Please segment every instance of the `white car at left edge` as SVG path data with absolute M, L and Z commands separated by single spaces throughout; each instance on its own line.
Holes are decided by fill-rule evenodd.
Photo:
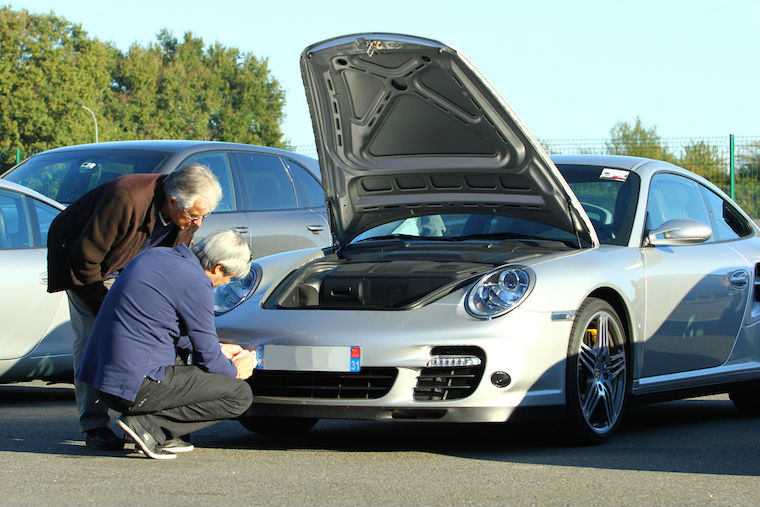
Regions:
M 68 303 L 65 292 L 47 293 L 47 232 L 52 221 L 65 206 L 23 186 L 0 179 L 0 285 L 0 323 L 0 383 L 18 382 L 38 379 L 54 381 L 73 381 L 72 340 Z

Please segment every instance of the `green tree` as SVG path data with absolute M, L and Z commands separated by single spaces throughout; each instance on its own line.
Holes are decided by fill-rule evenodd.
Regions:
M 675 158 L 665 145 L 661 142 L 661 138 L 656 131 L 656 127 L 647 128 L 642 124 L 641 119 L 637 116 L 633 125 L 623 122 L 619 122 L 610 129 L 610 140 L 606 142 L 607 154 L 638 156 L 674 162 Z
M 16 148 L 27 154 L 51 148 L 94 141 L 94 126 L 90 113 L 76 104 L 81 102 L 95 112 L 101 141 L 132 139 L 202 139 L 228 141 L 288 148 L 281 130 L 285 95 L 277 80 L 270 75 L 267 61 L 217 43 L 206 47 L 202 39 L 189 32 L 179 41 L 164 29 L 157 36 L 157 41 L 145 47 L 134 43 L 126 53 L 89 36 L 81 27 L 53 14 L 40 15 L 1 7 L 0 12 L 0 172 L 13 164 Z
M 738 176 L 760 179 L 760 142 L 754 142 L 737 150 L 736 163 L 737 172 Z
M 283 117 L 284 95 L 278 82 L 269 75 L 266 61 L 261 62 L 253 55 L 216 43 L 205 49 L 202 39 L 195 37 L 189 31 L 180 42 L 165 29 L 158 34 L 158 42 L 145 48 L 133 44 L 127 54 L 119 58 L 113 89 L 113 96 L 109 98 L 108 114 L 117 120 L 122 135 L 126 138 L 174 138 L 220 140 L 280 147 L 286 147 L 280 125 Z
M 721 155 L 718 147 L 707 143 L 703 140 L 691 140 L 689 144 L 684 148 L 683 155 L 679 157 L 676 163 L 680 166 L 713 181 L 713 183 L 725 188 L 729 185 L 729 167 L 726 158 Z
M 109 89 L 114 58 L 117 52 L 114 48 L 95 39 L 90 39 L 81 27 L 53 14 L 45 15 L 30 14 L 26 11 L 17 12 L 3 6 L 0 10 L 0 152 L 10 153 L 16 149 L 29 153 L 63 145 L 94 141 L 94 125 L 89 113 L 76 104 L 79 100 L 99 114 L 102 98 Z M 4 168 L 13 161 L 7 159 L 2 161 Z M 98 126 L 107 129 L 108 121 Z

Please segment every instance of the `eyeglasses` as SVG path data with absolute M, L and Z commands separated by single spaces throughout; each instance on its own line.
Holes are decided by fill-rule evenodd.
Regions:
M 189 214 L 187 210 L 187 208 L 183 208 L 183 211 L 188 219 L 195 225 L 198 225 L 198 221 L 199 222 L 207 216 L 208 215 L 197 216 L 199 217 L 194 217 Z

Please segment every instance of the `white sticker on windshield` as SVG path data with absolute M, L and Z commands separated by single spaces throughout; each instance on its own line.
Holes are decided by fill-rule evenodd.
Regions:
M 599 178 L 605 180 L 626 181 L 630 171 L 622 170 L 618 169 L 604 168 Z

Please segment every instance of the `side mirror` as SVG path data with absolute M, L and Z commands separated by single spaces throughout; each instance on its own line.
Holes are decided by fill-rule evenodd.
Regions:
M 707 241 L 712 235 L 712 229 L 707 225 L 699 221 L 683 219 L 674 219 L 667 221 L 657 228 L 647 232 L 645 245 L 658 246 L 671 246 L 695 244 Z

